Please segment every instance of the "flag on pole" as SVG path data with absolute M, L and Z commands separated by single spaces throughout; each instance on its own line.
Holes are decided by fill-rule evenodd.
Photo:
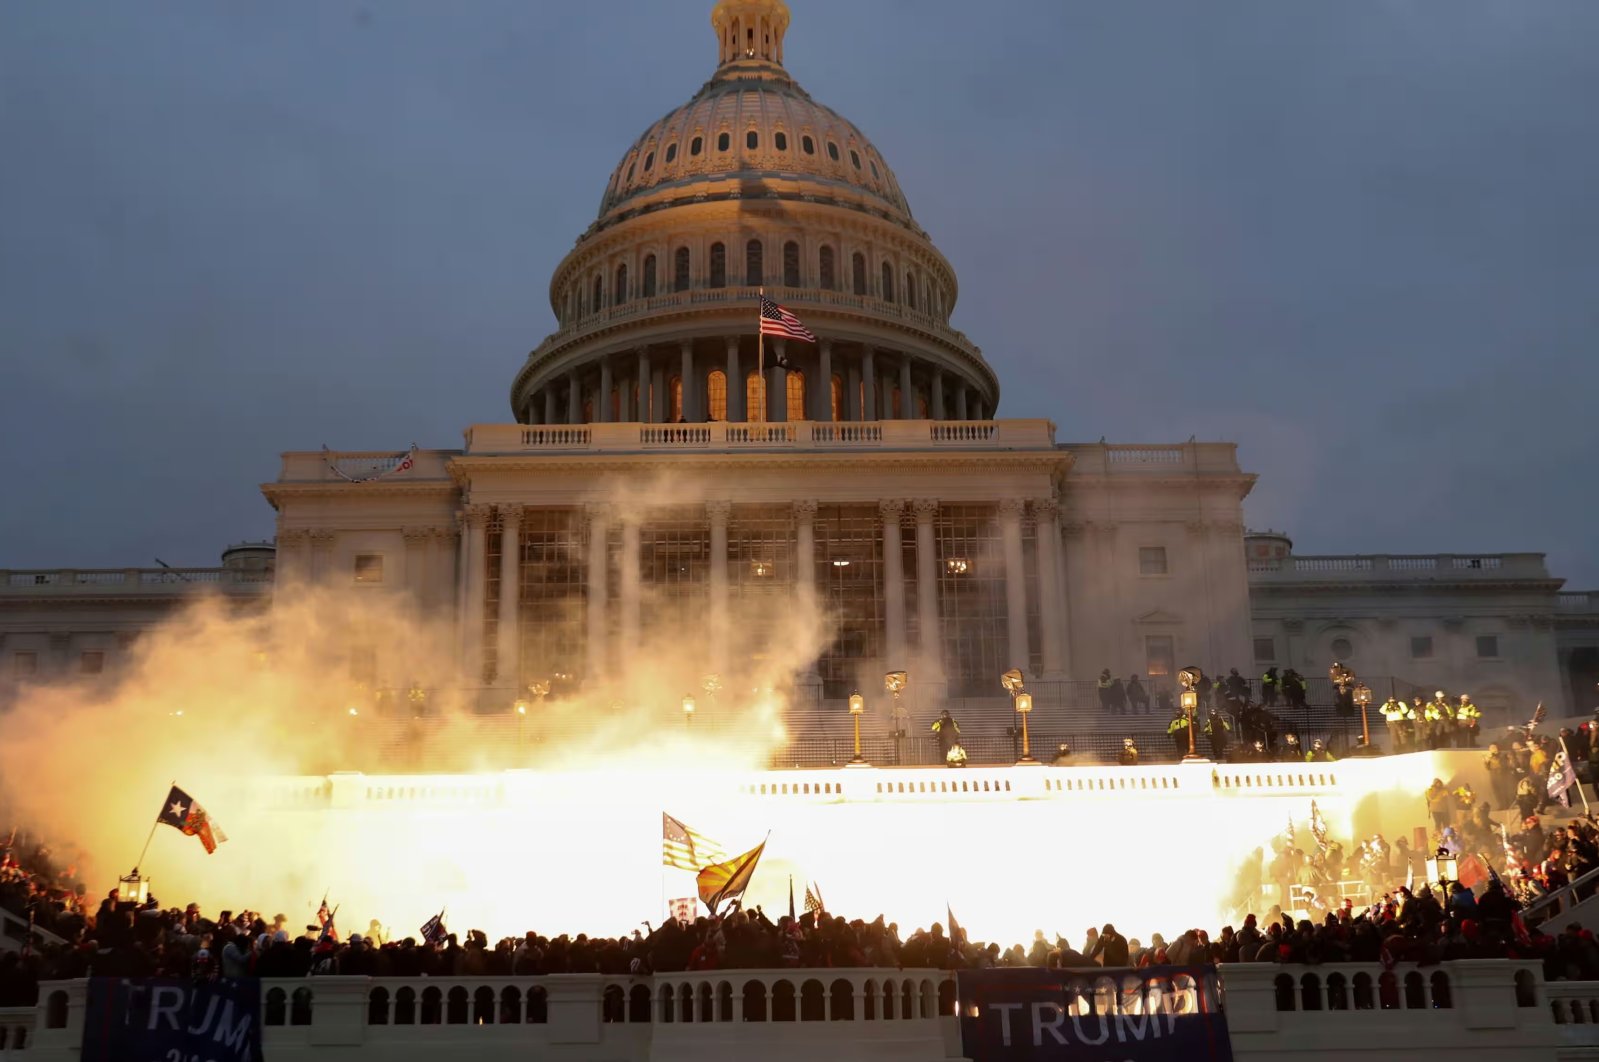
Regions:
M 948 927 L 948 935 L 951 942 L 958 947 L 963 941 L 964 931 L 954 916 L 952 908 L 947 901 L 946 908 Z
M 825 906 L 819 886 L 813 882 L 809 882 L 806 887 L 804 905 L 806 913 L 825 913 Z
M 1310 829 L 1320 849 L 1325 851 L 1329 845 L 1327 825 L 1320 812 L 1316 801 L 1312 799 L 1311 808 Z
M 185 835 L 198 837 L 208 854 L 214 853 L 218 845 L 228 840 L 220 826 L 211 821 L 203 807 L 175 784 L 171 788 L 157 821 L 176 828 Z
M 663 812 L 663 865 L 696 872 L 707 865 L 725 860 L 727 856 L 723 848 L 710 839 L 688 827 L 680 821 Z
M 335 922 L 335 918 L 338 907 L 328 912 L 324 903 L 323 910 L 319 912 L 318 917 L 321 924 L 321 931 L 318 937 L 318 942 L 328 941 L 336 944 L 340 941 Z
M 794 339 L 815 344 L 816 338 L 795 315 L 761 293 L 759 328 L 760 334 Z
M 421 926 L 420 932 L 424 942 L 430 945 L 435 945 L 447 939 L 447 931 L 444 921 L 445 909 L 441 909 L 439 913 L 428 920 Z
M 700 870 L 697 876 L 697 888 L 700 899 L 714 915 L 719 905 L 740 898 L 746 889 L 764 849 L 765 840 L 755 848 L 730 860 L 709 865 Z
M 789 881 L 788 916 L 791 922 L 796 919 L 796 913 L 793 881 L 792 874 L 789 874 Z
M 1557 753 L 1551 765 L 1547 783 L 1547 791 L 1550 798 L 1556 800 L 1563 806 L 1569 808 L 1570 802 L 1569 790 L 1578 783 L 1572 766 L 1565 752 Z
M 1296 832 L 1291 812 L 1287 820 L 1285 835 L 1289 847 L 1297 847 Z

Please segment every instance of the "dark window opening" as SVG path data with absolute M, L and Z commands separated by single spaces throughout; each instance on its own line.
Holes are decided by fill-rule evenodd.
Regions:
M 690 250 L 686 247 L 679 247 L 674 254 L 674 290 L 679 291 L 687 291 L 690 286 Z
M 763 284 L 763 248 L 759 240 L 749 240 L 746 246 L 746 274 L 745 285 L 756 286 Z
M 697 156 L 701 154 L 703 147 L 703 137 L 696 136 L 691 140 L 690 151 L 690 156 Z
M 668 165 L 674 161 L 677 153 L 677 144 L 674 142 L 667 147 L 665 155 L 665 161 Z
M 783 246 L 783 284 L 790 287 L 800 287 L 800 250 L 797 242 L 789 241 Z
M 808 134 L 802 137 L 801 145 L 803 152 L 808 155 L 814 155 L 815 151 L 815 147 L 813 139 Z
M 713 244 L 710 250 L 710 277 L 709 286 L 715 288 L 726 287 L 726 252 L 725 245 L 719 242 Z
M 835 162 L 839 161 L 840 157 L 838 146 L 833 142 L 829 142 L 827 146 L 829 158 Z
M 759 138 L 758 132 L 754 130 L 747 131 L 746 142 L 747 148 L 751 150 L 758 148 Z
M 724 132 L 718 136 L 718 150 L 722 152 L 728 151 L 730 147 L 730 133 Z
M 774 134 L 774 145 L 777 150 L 782 151 L 787 151 L 787 138 L 784 132 L 779 131 Z
M 824 290 L 835 290 L 836 284 L 834 254 L 833 249 L 828 246 L 824 246 L 820 249 L 819 258 L 819 277 L 820 287 Z

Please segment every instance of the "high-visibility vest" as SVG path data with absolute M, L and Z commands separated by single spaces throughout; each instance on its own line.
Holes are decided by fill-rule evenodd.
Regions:
M 1474 703 L 1467 701 L 1459 706 L 1456 711 L 1456 718 L 1463 721 L 1472 721 L 1480 718 L 1481 712 Z

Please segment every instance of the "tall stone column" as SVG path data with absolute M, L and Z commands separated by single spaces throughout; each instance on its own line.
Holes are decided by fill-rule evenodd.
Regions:
M 302 529 L 279 529 L 276 534 L 277 564 L 274 593 L 282 592 L 285 588 L 308 582 L 310 578 L 309 533 Z
M 577 369 L 572 369 L 567 373 L 568 383 L 568 425 L 578 425 L 582 423 L 582 393 L 580 380 Z
M 487 523 L 490 515 L 490 507 L 486 505 L 469 505 L 466 510 L 466 533 L 470 541 L 467 551 L 468 565 L 465 575 L 466 585 L 466 598 L 463 645 L 463 670 L 468 686 L 475 686 L 483 681 L 483 642 L 486 596 Z
M 743 422 L 747 419 L 745 410 L 746 388 L 741 372 L 740 357 L 740 339 L 736 336 L 726 337 L 725 370 L 727 385 L 726 418 L 729 423 Z
M 429 609 L 443 615 L 453 617 L 457 606 L 453 594 L 455 583 L 454 577 L 459 533 L 455 527 L 434 527 L 430 544 L 430 573 L 427 597 L 427 605 Z
M 655 422 L 652 415 L 650 362 L 647 348 L 638 348 L 637 353 L 636 379 L 637 383 L 637 419 L 642 423 Z
M 710 563 L 709 600 L 711 623 L 712 665 L 717 674 L 725 672 L 729 658 L 730 620 L 729 615 L 728 526 L 731 508 L 728 501 L 711 501 L 706 503 L 709 526 Z
M 463 665 L 466 658 L 466 621 L 468 612 L 471 554 L 470 516 L 467 506 L 456 512 L 458 553 L 454 571 L 456 641 L 457 654 Z
M 680 344 L 680 373 L 681 413 L 684 420 L 692 424 L 701 419 L 698 409 L 697 390 L 694 372 L 693 346 L 691 341 L 685 340 Z
M 918 414 L 915 397 L 912 374 L 912 359 L 908 354 L 901 358 L 899 368 L 899 383 L 901 398 L 899 412 L 899 419 L 906 420 L 916 419 Z
M 433 529 L 426 527 L 403 527 L 402 534 L 405 550 L 405 585 L 415 604 L 420 607 L 425 604 L 428 588 L 428 551 Z
M 842 416 L 845 421 L 856 422 L 867 419 L 861 415 L 861 407 L 859 397 L 861 385 L 861 379 L 859 367 L 854 364 L 849 364 L 845 371 L 845 389 L 843 407 L 841 411 Z
M 632 660 L 640 645 L 641 613 L 640 529 L 636 517 L 625 518 L 622 527 L 622 539 L 620 565 L 621 644 L 616 655 L 623 668 Z
M 311 553 L 313 578 L 319 583 L 326 584 L 333 580 L 332 556 L 335 534 L 331 529 L 315 529 L 310 532 Z
M 832 408 L 832 342 L 828 339 L 820 339 L 818 345 L 818 377 L 815 387 L 811 389 L 814 399 L 811 404 L 813 420 L 825 422 L 833 421 Z
M 519 617 L 521 552 L 520 535 L 523 506 L 514 504 L 498 506 L 501 528 L 500 585 L 496 647 L 496 685 L 503 687 L 520 685 L 520 658 Z
M 916 556 L 919 647 L 923 668 L 930 667 L 941 673 L 942 640 L 938 596 L 937 549 L 934 522 L 939 506 L 937 499 L 918 499 L 913 504 L 916 521 Z
M 958 384 L 955 391 L 955 403 L 956 407 L 955 416 L 956 421 L 965 421 L 969 419 L 968 392 L 964 384 Z
M 875 363 L 874 349 L 867 344 L 863 349 L 860 372 L 863 386 L 861 401 L 861 421 L 869 421 L 878 419 L 877 388 L 877 375 Z
M 787 420 L 786 383 L 787 371 L 781 366 L 785 360 L 785 341 L 781 339 L 774 339 L 771 344 L 773 349 L 767 361 L 767 410 L 769 423 L 780 423 Z
M 885 370 L 879 382 L 879 396 L 881 409 L 878 418 L 885 421 L 895 419 L 894 401 L 893 394 L 895 387 L 892 376 Z
M 592 680 L 605 673 L 609 664 L 608 627 L 608 593 L 607 584 L 608 570 L 607 541 L 611 515 L 609 507 L 602 504 L 592 504 L 586 510 L 589 521 L 589 536 L 586 567 L 587 627 L 586 644 L 586 677 Z
M 613 388 L 613 376 L 611 362 L 609 356 L 601 358 L 600 367 L 600 375 L 599 394 L 596 399 L 594 419 L 596 423 L 608 423 L 611 419 L 611 395 Z
M 1036 528 L 1035 542 L 1037 547 L 1043 679 L 1050 680 L 1065 679 L 1069 672 L 1069 649 L 1065 618 L 1065 604 L 1061 593 L 1060 530 L 1058 521 L 1059 503 L 1052 497 L 1033 500 Z
M 543 390 L 543 424 L 548 425 L 558 424 L 557 401 L 554 387 L 547 382 Z
M 935 365 L 932 371 L 930 390 L 930 416 L 935 420 L 945 420 L 945 407 L 942 369 Z
M 886 499 L 879 502 L 882 517 L 883 559 L 886 639 L 885 644 L 886 657 L 884 664 L 885 670 L 906 668 L 906 617 L 902 543 L 900 522 L 905 502 L 899 499 Z
M 670 423 L 670 409 L 665 366 L 660 365 L 652 367 L 651 380 L 651 418 L 654 423 Z
M 817 615 L 817 598 L 814 523 L 819 503 L 814 499 L 803 499 L 793 502 L 796 532 L 795 539 L 795 590 L 802 609 L 808 617 Z M 816 657 L 811 657 L 806 662 L 797 684 L 807 690 L 809 698 L 819 698 L 821 680 Z
M 1021 524 L 1023 503 L 1016 499 L 1004 499 L 999 502 L 999 511 L 1005 572 L 1009 666 L 1020 668 L 1027 673 L 1030 669 L 1030 646 L 1027 620 L 1025 570 Z

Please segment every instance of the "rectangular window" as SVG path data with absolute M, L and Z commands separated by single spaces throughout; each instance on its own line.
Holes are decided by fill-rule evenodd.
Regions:
M 1273 662 L 1275 658 L 1275 643 L 1273 637 L 1255 637 L 1254 642 L 1254 657 L 1257 662 Z
M 15 677 L 33 676 L 37 671 L 37 653 L 29 651 L 20 651 L 13 654 L 12 672 Z
M 356 583 L 373 584 L 379 584 L 383 582 L 383 556 L 379 554 L 358 554 L 354 560 L 354 579 Z
M 1434 653 L 1433 638 L 1429 636 L 1412 636 L 1410 640 L 1410 654 L 1413 659 L 1431 659 Z
M 375 684 L 376 674 L 376 657 L 375 648 L 368 646 L 358 646 L 351 649 L 350 664 L 350 677 L 352 682 L 369 687 Z
M 99 674 L 103 672 L 104 656 L 103 651 L 85 651 L 80 653 L 79 670 L 81 674 Z
M 1175 656 L 1173 636 L 1167 635 L 1151 635 L 1145 637 L 1146 655 L 1146 674 L 1150 676 L 1167 676 L 1173 673 Z
M 1476 650 L 1478 658 L 1498 658 L 1500 654 L 1497 636 L 1490 635 L 1486 636 L 1477 636 L 1476 641 Z
M 1141 576 L 1159 576 L 1168 574 L 1166 547 L 1139 547 L 1139 567 Z

